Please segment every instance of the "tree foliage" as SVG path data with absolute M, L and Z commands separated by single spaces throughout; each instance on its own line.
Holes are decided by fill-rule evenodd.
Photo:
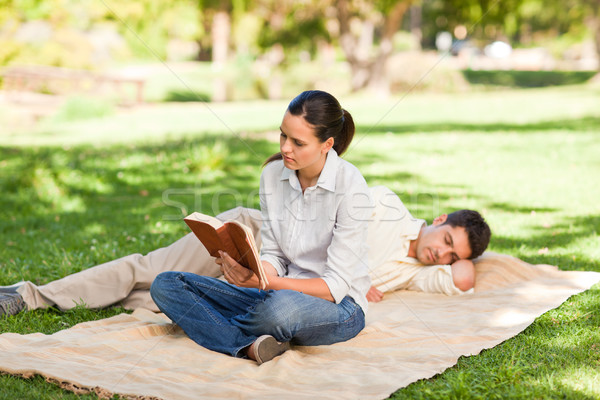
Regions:
M 352 70 L 354 88 L 377 87 L 384 75 L 383 66 L 393 50 L 391 44 L 394 36 L 408 21 L 409 8 L 415 6 L 422 10 L 422 44 L 433 48 L 436 34 L 441 31 L 453 32 L 455 28 L 462 25 L 467 29 L 470 38 L 483 43 L 499 39 L 507 40 L 513 44 L 526 46 L 540 44 L 540 38 L 570 38 L 570 43 L 593 38 L 600 55 L 600 0 L 302 0 L 111 0 L 84 2 L 77 0 L 0 0 L 0 65 L 30 63 L 90 68 L 97 64 L 97 49 L 91 36 L 109 30 L 116 33 L 125 44 L 118 50 L 110 49 L 113 58 L 166 58 L 169 43 L 174 39 L 199 43 L 198 59 L 215 60 L 215 48 L 223 61 L 234 59 L 240 54 L 250 60 L 256 60 L 278 48 L 284 63 L 299 53 L 316 54 L 323 43 L 341 49 Z M 35 29 L 45 31 L 44 35 L 35 34 Z
M 198 24 L 200 10 L 192 0 L 107 0 L 100 2 L 84 2 L 77 0 L 0 0 L 0 65 L 15 64 L 39 64 L 83 68 L 92 68 L 98 64 L 97 52 L 110 51 L 113 58 L 166 58 L 167 44 L 170 39 L 176 38 L 189 40 L 204 34 Z M 114 41 L 111 48 L 99 49 L 95 36 Z

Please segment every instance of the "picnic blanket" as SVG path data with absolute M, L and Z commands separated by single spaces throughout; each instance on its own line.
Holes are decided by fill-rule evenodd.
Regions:
M 131 314 L 123 314 L 103 320 L 83 323 L 51 335 L 37 333 L 25 335 L 6 333 L 0 335 L 0 371 L 27 377 L 38 374 L 74 392 L 94 391 L 102 397 L 118 394 L 125 398 L 197 399 L 201 398 L 322 399 L 381 399 L 417 380 L 431 377 L 454 365 L 460 356 L 477 354 L 518 334 L 543 313 L 558 306 L 572 295 L 588 289 L 600 279 L 600 272 L 560 271 L 554 266 L 528 264 L 513 257 L 487 252 L 476 261 L 476 284 L 474 293 L 458 296 L 450 296 L 404 291 L 387 294 L 382 302 L 370 305 L 366 328 L 353 340 L 328 346 L 296 347 L 272 361 L 259 366 L 251 360 L 235 358 L 210 351 L 195 344 L 163 315 L 140 309 Z

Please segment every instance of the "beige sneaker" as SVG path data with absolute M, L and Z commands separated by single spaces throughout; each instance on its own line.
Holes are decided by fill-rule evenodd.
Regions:
M 258 337 L 251 347 L 250 347 L 248 356 L 256 361 L 259 365 L 271 360 L 276 357 L 282 354 L 291 348 L 289 342 L 278 342 L 273 336 L 267 335 L 263 335 Z

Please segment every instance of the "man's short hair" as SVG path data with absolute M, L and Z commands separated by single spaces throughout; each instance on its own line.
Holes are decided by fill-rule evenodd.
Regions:
M 491 231 L 484 219 L 477 211 L 469 210 L 461 210 L 449 213 L 444 224 L 448 224 L 453 227 L 464 227 L 467 233 L 469 242 L 471 249 L 471 255 L 468 259 L 473 259 L 481 255 L 486 249 L 489 243 L 491 235 Z

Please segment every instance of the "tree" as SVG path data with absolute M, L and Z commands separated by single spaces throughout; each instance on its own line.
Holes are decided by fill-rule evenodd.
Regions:
M 456 26 L 463 25 L 469 28 L 469 37 L 486 42 L 499 39 L 505 39 L 515 44 L 528 45 L 532 43 L 534 36 L 542 36 L 548 39 L 555 39 L 562 36 L 569 36 L 574 40 L 581 40 L 589 32 L 594 39 L 597 54 L 600 60 L 600 1 L 596 0 L 505 0 L 501 1 L 483 0 L 423 0 L 423 12 L 425 25 L 423 31 L 425 44 L 432 47 L 436 32 L 443 30 L 452 32 Z
M 546 32 L 554 37 L 565 35 L 570 35 L 579 39 L 589 33 L 595 43 L 595 48 L 598 59 L 600 60 L 600 2 L 597 0 L 522 0 L 522 3 L 518 10 L 518 20 L 522 30 L 533 32 Z M 525 39 L 521 36 L 517 35 L 514 40 L 520 40 Z M 600 70 L 600 61 L 597 68 Z
M 326 20 L 325 13 L 327 6 L 327 2 L 311 0 L 301 2 L 290 0 L 262 0 L 257 2 L 254 11 L 262 21 L 257 43 L 261 53 L 259 58 L 265 71 L 269 71 L 268 76 L 260 86 L 264 88 L 264 94 L 270 98 L 281 98 L 283 91 L 283 80 L 279 72 L 285 71 L 290 65 L 290 60 L 302 58 L 309 54 L 314 55 L 317 51 L 321 42 L 330 42 L 330 38 L 325 25 Z
M 210 59 L 213 64 L 213 69 L 216 73 L 213 83 L 213 88 L 212 101 L 223 101 L 227 100 L 227 82 L 221 75 L 227 62 L 229 50 L 231 31 L 231 22 L 232 2 L 228 0 L 199 0 L 199 6 L 202 12 L 203 24 L 205 31 L 210 39 Z M 200 38 L 200 58 L 208 53 L 206 50 L 207 44 L 205 38 Z
M 589 27 L 593 34 L 598 62 L 598 70 L 600 73 L 600 2 L 597 0 L 588 0 L 584 2 L 590 11 L 587 23 L 588 23 Z
M 226 101 L 228 96 L 227 80 L 222 76 L 227 63 L 230 58 L 230 54 L 232 31 L 232 26 L 236 18 L 241 16 L 253 5 L 253 0 L 198 0 L 198 5 L 203 13 L 203 24 L 205 32 L 209 34 L 210 40 L 210 59 L 213 65 L 213 69 L 216 73 L 213 83 L 213 101 Z M 206 53 L 207 44 L 205 38 L 199 38 L 199 42 L 201 49 L 199 55 L 201 59 Z
M 423 0 L 423 19 L 425 23 L 424 34 L 425 45 L 431 48 L 434 44 L 436 34 L 441 31 L 453 32 L 456 27 L 461 25 L 466 27 L 470 37 L 485 41 L 489 41 L 503 38 L 515 41 L 520 32 L 522 10 L 521 5 L 528 0 L 504 0 L 500 1 L 488 0 Z
M 366 88 L 381 94 L 389 94 L 389 88 L 385 74 L 385 66 L 393 50 L 392 42 L 394 34 L 400 29 L 403 18 L 405 14 L 414 0 L 381 0 L 372 2 L 359 0 L 352 1 L 348 0 L 336 0 L 335 4 L 337 11 L 337 19 L 339 23 L 339 38 L 341 47 L 351 68 L 352 74 L 351 86 L 353 91 Z M 379 35 L 377 45 L 375 35 L 376 31 Z

